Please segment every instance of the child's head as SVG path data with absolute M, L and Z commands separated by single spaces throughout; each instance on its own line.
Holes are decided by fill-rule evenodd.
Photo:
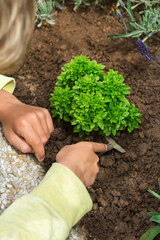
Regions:
M 34 0 L 0 0 L 0 73 L 10 73 L 16 70 L 22 61 L 25 54 L 26 49 L 30 41 L 33 30 L 34 24 L 34 15 L 35 17 L 34 8 Z

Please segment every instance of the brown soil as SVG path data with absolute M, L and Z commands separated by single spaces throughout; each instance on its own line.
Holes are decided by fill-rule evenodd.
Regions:
M 25 64 L 14 76 L 17 81 L 17 86 L 15 94 L 20 100 L 28 104 L 40 106 L 50 109 L 50 104 L 49 100 L 50 94 L 53 90 L 62 66 L 77 55 L 82 54 L 89 56 L 106 66 L 106 72 L 110 68 L 117 70 L 124 76 L 126 84 L 131 87 L 131 95 L 127 98 L 138 107 L 143 116 L 141 117 L 142 123 L 139 129 L 134 131 L 130 134 L 126 131 L 119 133 L 114 139 L 122 146 L 126 149 L 126 154 L 121 154 L 114 150 L 100 158 L 100 170 L 94 186 L 89 189 L 94 203 L 93 210 L 83 218 L 80 224 L 83 225 L 88 232 L 88 239 L 103 240 L 137 240 L 149 227 L 154 226 L 149 220 L 148 211 L 159 211 L 159 201 L 146 191 L 149 189 L 159 192 L 158 182 L 160 167 L 159 163 L 160 151 L 160 117 L 159 113 L 160 107 L 159 97 L 160 91 L 160 71 L 155 65 L 147 62 L 138 52 L 135 39 L 123 39 L 111 40 L 105 36 L 109 34 L 123 33 L 123 27 L 121 23 L 112 16 L 107 16 L 101 9 L 87 8 L 81 8 L 76 12 L 72 11 L 70 7 L 65 7 L 62 11 L 57 14 L 56 25 L 51 25 L 44 24 L 41 29 L 36 29 L 31 46 L 26 58 Z M 65 145 L 77 142 L 83 140 L 89 140 L 103 142 L 105 141 L 103 137 L 93 133 L 91 136 L 80 139 L 77 135 L 72 133 L 72 128 L 68 123 L 62 122 L 58 123 L 54 118 L 55 131 L 46 147 L 46 151 L 45 166 L 47 170 L 55 160 L 56 153 Z

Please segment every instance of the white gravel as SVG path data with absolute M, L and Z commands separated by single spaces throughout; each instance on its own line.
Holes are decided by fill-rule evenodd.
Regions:
M 0 126 L 0 214 L 11 204 L 17 199 L 33 190 L 40 182 L 43 179 L 45 172 L 42 164 L 38 163 L 36 159 L 33 154 L 22 154 L 14 149 L 14 148 L 10 146 L 2 132 L 1 124 Z M 80 229 L 72 229 L 68 240 L 82 240 L 86 239 L 83 234 L 83 231 Z
M 44 176 L 45 171 L 44 170 L 42 166 L 36 160 L 33 154 L 32 155 L 26 154 L 21 154 L 8 144 L 8 143 L 3 135 L 1 127 L 0 128 L 0 213 L 1 213 L 12 203 L 18 198 L 25 194 L 29 193 L 32 190 L 37 186 Z

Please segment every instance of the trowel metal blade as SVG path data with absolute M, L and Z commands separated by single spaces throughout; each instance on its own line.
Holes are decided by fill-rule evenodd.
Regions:
M 105 137 L 106 139 L 109 143 L 110 144 L 114 147 L 113 148 L 117 150 L 122 153 L 123 153 L 127 152 L 119 145 L 110 137 Z

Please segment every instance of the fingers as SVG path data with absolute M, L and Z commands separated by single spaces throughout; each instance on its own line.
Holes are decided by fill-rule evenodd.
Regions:
M 43 110 L 45 114 L 45 118 L 49 131 L 50 136 L 51 134 L 54 130 L 54 127 L 52 119 L 48 110 L 47 109 L 43 109 Z
M 9 134 L 5 131 L 4 132 L 4 133 L 6 137 L 11 144 L 12 145 L 22 152 L 25 153 L 32 153 L 33 149 L 32 148 L 25 140 L 26 139 L 24 139 L 13 132 Z
M 87 147 L 91 149 L 95 152 L 104 152 L 108 149 L 107 148 L 106 144 L 93 142 L 80 142 L 76 144 L 80 145 L 79 146 L 83 148 L 83 147 Z
M 54 127 L 52 119 L 48 110 L 43 108 L 38 108 L 38 109 L 37 111 L 37 107 L 35 113 L 37 115 L 41 123 L 41 127 L 43 128 L 48 139 L 46 140 L 48 140 L 51 134 L 54 130 Z
M 40 125 L 43 129 L 45 136 L 47 139 L 48 140 L 50 136 L 50 133 L 46 119 L 45 113 L 42 111 L 37 111 L 36 113 L 39 119 L 40 123 Z
M 98 155 L 93 152 L 92 155 L 91 154 L 93 164 L 97 165 L 98 161 L 99 163 L 99 159 Z
M 25 122 L 21 123 L 21 128 L 19 129 L 17 129 L 18 134 L 23 137 L 26 141 L 32 148 L 34 152 L 35 153 L 37 158 L 40 162 L 44 160 L 45 154 L 44 146 L 42 141 L 37 133 L 33 127 L 28 124 L 28 123 L 24 121 Z
M 23 152 L 35 152 L 36 155 L 39 161 L 43 160 L 45 154 L 44 147 L 54 129 L 53 123 L 51 117 L 47 109 L 27 105 L 22 103 L 16 99 L 16 101 L 13 100 L 11 105 L 11 103 L 10 98 L 6 106 L 7 111 L 5 110 L 3 114 L 3 120 L 1 120 L 2 125 L 4 130 L 5 128 L 9 130 L 5 131 L 7 132 L 9 136 L 7 138 L 11 143 L 13 145 L 17 148 Z
M 32 113 L 32 115 L 30 117 L 30 124 L 34 130 L 41 140 L 44 146 L 46 144 L 50 136 L 50 133 L 49 133 L 47 124 L 45 120 L 45 115 L 44 117 L 43 112 L 39 113 Z M 42 116 L 40 118 L 38 115 L 38 114 Z
M 85 177 L 84 182 L 83 182 L 86 187 L 88 187 L 94 184 L 97 174 L 99 170 L 98 165 L 97 167 L 97 171 L 93 174 L 91 175 L 93 176 L 89 176 Z
M 99 160 L 99 158 L 95 152 L 96 151 L 106 151 L 106 147 L 105 144 L 89 142 L 80 142 L 75 144 L 66 146 L 62 148 L 59 152 L 56 157 L 56 161 L 64 165 L 74 172 L 85 185 L 88 186 L 92 185 L 94 182 L 99 169 L 97 164 Z
M 98 164 L 99 158 L 95 153 L 93 153 L 92 158 L 90 162 L 90 166 L 88 170 L 87 170 L 85 175 L 84 178 L 84 185 L 88 187 L 92 185 L 93 185 L 93 184 L 95 181 L 97 175 L 99 171 L 99 168 L 97 164 Z M 89 159 L 88 160 L 89 162 Z
M 16 131 L 19 135 L 23 137 L 26 141 L 32 148 L 32 150 L 36 155 L 38 161 L 43 161 L 45 154 L 44 146 L 47 142 L 50 136 L 54 129 L 52 120 L 48 111 L 48 110 L 41 108 L 36 108 L 35 106 L 35 111 L 33 112 L 28 113 L 27 117 L 20 119 L 17 124 Z
M 107 149 L 106 145 L 102 143 L 90 142 L 89 142 L 92 146 L 93 147 L 93 151 L 96 152 L 105 152 Z

